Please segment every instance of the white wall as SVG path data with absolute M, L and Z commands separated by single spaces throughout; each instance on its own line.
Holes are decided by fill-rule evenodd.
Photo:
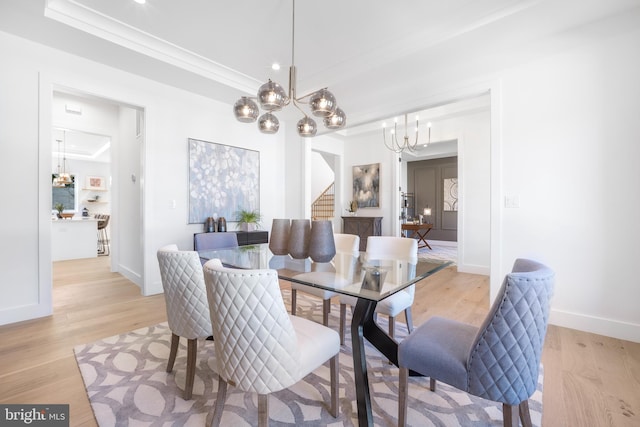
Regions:
M 446 119 L 433 124 L 432 141 L 451 140 L 458 140 L 460 210 L 458 250 L 459 254 L 458 271 L 482 274 L 489 274 L 490 266 L 490 133 L 490 118 L 488 111 Z M 358 216 L 383 216 L 382 229 L 383 235 L 399 235 L 397 209 L 400 205 L 399 185 L 406 192 L 406 162 L 403 161 L 401 171 L 396 170 L 398 162 L 396 154 L 385 148 L 381 136 L 377 133 L 345 138 L 345 167 L 344 171 L 346 178 L 343 190 L 347 195 L 352 193 L 352 167 L 356 165 L 381 162 L 380 180 L 381 186 L 381 205 L 379 209 L 369 208 L 359 210 Z M 430 148 L 431 152 L 438 153 L 443 144 L 434 143 Z M 394 177 L 400 172 L 399 184 Z
M 314 200 L 321 195 L 334 180 L 334 173 L 331 167 L 320 153 L 315 151 L 311 153 L 311 161 L 313 178 L 311 182 L 311 199 Z
M 640 254 L 637 243 L 640 239 L 640 224 L 637 219 L 640 208 L 640 169 L 637 165 L 640 155 L 640 87 L 638 80 L 640 72 L 640 24 L 634 30 L 578 47 L 504 72 L 502 76 L 502 195 L 519 195 L 520 209 L 503 209 L 501 273 L 506 272 L 516 257 L 533 257 L 550 265 L 558 274 L 551 321 L 564 326 L 640 341 L 640 285 L 634 266 Z
M 635 16 L 617 18 L 625 22 L 606 21 L 606 32 L 574 31 L 566 36 L 572 42 L 555 46 L 539 45 L 532 56 L 513 54 L 519 65 L 506 69 L 474 75 L 472 69 L 464 70 L 456 77 L 440 76 L 415 83 L 414 92 L 423 94 L 422 105 L 430 105 L 487 89 L 491 89 L 491 148 L 490 152 L 491 210 L 491 293 L 494 297 L 503 279 L 517 257 L 531 257 L 547 264 L 557 272 L 556 290 L 552 305 L 551 323 L 640 342 L 640 310 L 636 309 L 640 296 L 640 285 L 632 265 L 639 254 L 640 224 L 635 218 L 640 208 L 640 169 L 636 165 L 640 155 L 640 122 L 637 117 L 640 106 L 640 55 L 640 23 Z M 390 154 L 371 151 L 370 140 L 362 139 L 345 142 L 345 172 L 349 177 L 351 164 L 382 162 L 382 178 L 394 160 Z M 504 208 L 504 199 L 506 195 L 519 197 L 519 208 Z M 383 182 L 381 198 L 384 204 L 395 192 Z M 474 165 L 475 154 L 469 153 L 463 160 L 465 169 Z M 384 210 L 367 210 L 366 215 L 390 216 Z M 385 220 L 382 233 L 389 233 L 390 227 Z M 637 25 L 629 25 L 628 19 L 635 19 Z M 500 63 L 508 63 L 508 58 L 501 58 Z
M 144 279 L 144 293 L 150 294 L 162 291 L 156 257 L 156 248 L 169 243 L 177 243 L 181 249 L 192 249 L 192 234 L 201 230 L 202 225 L 187 225 L 187 139 L 191 137 L 260 151 L 261 169 L 261 211 L 265 217 L 264 224 L 270 226 L 272 217 L 284 217 L 285 191 L 270 190 L 285 187 L 284 134 L 265 136 L 256 131 L 255 126 L 245 125 L 232 119 L 229 106 L 42 46 L 4 33 L 0 33 L 0 56 L 13 59 L 0 67 L 0 118 L 0 157 L 13 160 L 6 165 L 6 172 L 21 177 L 20 184 L 7 187 L 4 200 L 11 200 L 12 209 L 0 209 L 0 228 L 3 240 L 12 244 L 5 245 L 0 260 L 0 324 L 8 323 L 49 314 L 51 309 L 50 189 L 52 105 L 51 95 L 54 87 L 65 87 L 146 109 L 146 126 L 145 155 L 141 162 L 144 167 L 144 176 L 140 179 L 144 189 L 142 210 L 144 239 L 143 271 L 137 271 Z M 172 200 L 176 200 L 176 209 L 171 208 Z

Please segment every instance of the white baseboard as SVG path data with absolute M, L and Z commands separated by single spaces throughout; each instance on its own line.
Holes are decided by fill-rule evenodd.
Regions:
M 561 310 L 551 309 L 549 322 L 554 325 L 578 330 L 634 342 L 640 342 L 640 325 L 632 323 L 616 320 L 570 312 Z
M 457 268 L 458 272 L 462 273 L 466 273 L 482 275 L 489 276 L 490 274 L 490 269 L 489 267 L 473 265 L 464 265 L 458 264 Z
M 128 279 L 134 283 L 141 289 L 143 288 L 142 278 L 141 274 L 140 274 L 121 264 L 119 264 L 118 267 L 118 272 Z
M 0 311 L 0 325 L 5 325 L 14 323 L 38 318 L 48 316 L 52 314 L 52 307 L 42 303 L 40 304 L 26 305 L 18 307 L 13 307 L 6 309 Z

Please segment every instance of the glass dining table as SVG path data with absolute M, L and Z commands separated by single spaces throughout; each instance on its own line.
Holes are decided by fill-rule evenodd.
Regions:
M 450 261 L 429 260 L 417 258 L 411 261 L 369 259 L 365 252 L 345 253 L 337 253 L 330 262 L 322 263 L 314 262 L 310 259 L 294 259 L 288 255 L 273 255 L 266 244 L 198 251 L 202 259 L 218 258 L 227 267 L 246 269 L 275 269 L 280 279 L 356 297 L 357 302 L 352 314 L 351 333 L 359 426 L 373 426 L 373 418 L 367 370 L 365 350 L 365 339 L 394 364 L 398 365 L 397 354 L 398 343 L 376 324 L 374 317 L 375 309 L 378 302 L 451 265 Z

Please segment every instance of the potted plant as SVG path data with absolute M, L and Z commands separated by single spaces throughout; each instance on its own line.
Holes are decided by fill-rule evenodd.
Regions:
M 355 216 L 358 209 L 358 203 L 356 200 L 352 200 L 349 205 L 348 209 L 346 210 L 353 216 Z
M 62 218 L 62 214 L 64 210 L 64 205 L 61 203 L 57 203 L 54 205 L 54 209 L 57 210 L 58 214 L 57 215 L 58 218 Z
M 257 210 L 248 210 L 240 209 L 235 213 L 237 224 L 237 228 L 239 228 L 243 231 L 252 231 L 260 227 L 261 213 Z

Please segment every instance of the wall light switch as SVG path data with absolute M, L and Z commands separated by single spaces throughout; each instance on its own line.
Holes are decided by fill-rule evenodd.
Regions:
M 177 205 L 176 202 L 176 200 L 171 200 L 170 203 L 170 207 L 171 209 L 175 209 Z
M 505 208 L 519 208 L 519 196 L 515 195 L 509 195 L 505 196 Z

